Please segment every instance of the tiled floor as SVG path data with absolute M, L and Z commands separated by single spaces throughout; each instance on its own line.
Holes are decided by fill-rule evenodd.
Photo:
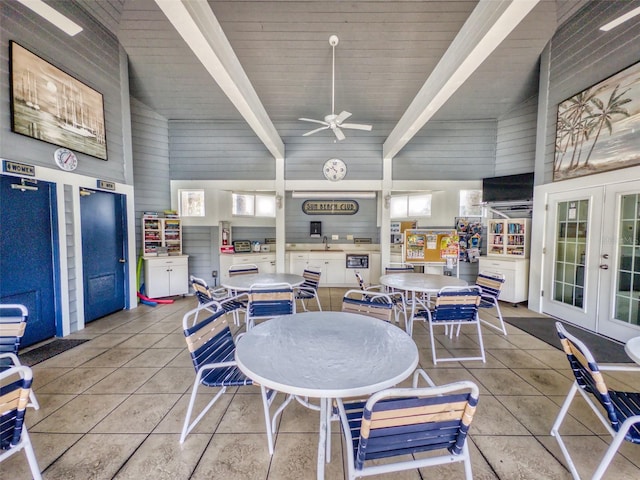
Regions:
M 255 386 L 226 393 L 181 446 L 178 441 L 194 375 L 181 327 L 182 315 L 197 304 L 192 296 L 169 305 L 143 306 L 95 321 L 71 338 L 92 338 L 88 342 L 35 366 L 34 383 L 41 409 L 27 411 L 27 421 L 44 479 L 248 479 L 293 480 L 315 478 L 319 415 L 294 403 L 284 413 L 277 436 L 274 457 L 268 455 L 259 391 Z M 555 440 L 548 433 L 572 381 L 566 358 L 561 352 L 511 326 L 507 337 L 485 327 L 483 332 L 487 353 L 487 364 L 477 361 L 432 364 L 428 333 L 423 323 L 416 323 L 413 336 L 420 350 L 420 364 L 438 384 L 468 378 L 480 385 L 481 397 L 471 430 L 471 451 L 474 479 L 570 479 Z M 573 409 L 563 432 L 583 476 L 588 479 L 607 446 L 609 436 L 584 403 Z M 640 479 L 640 445 L 626 444 L 616 458 L 604 478 Z M 415 470 L 386 476 L 393 479 L 463 478 L 461 464 L 420 471 Z M 25 457 L 21 452 L 0 464 L 0 478 L 14 480 L 30 478 Z M 326 479 L 344 479 L 341 434 L 334 428 L 332 462 L 326 467 Z M 453 343 L 443 336 L 437 336 L 442 356 L 454 349 L 476 348 L 478 338 L 464 332 Z M 640 373 L 607 375 L 611 387 L 640 391 Z M 321 292 L 323 310 L 339 310 L 344 289 L 325 288 Z M 504 316 L 537 316 L 525 308 L 503 304 Z M 199 396 L 201 405 L 210 397 L 209 391 Z

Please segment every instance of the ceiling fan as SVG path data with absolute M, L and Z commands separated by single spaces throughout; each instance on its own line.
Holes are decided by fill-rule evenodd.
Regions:
M 299 118 L 299 120 L 309 122 L 321 124 L 323 126 L 310 131 L 303 134 L 303 136 L 308 136 L 323 130 L 331 129 L 338 140 L 344 140 L 346 137 L 341 129 L 355 129 L 369 131 L 373 130 L 371 125 L 351 123 L 342 123 L 353 114 L 344 110 L 340 114 L 336 115 L 334 110 L 335 90 L 335 48 L 339 42 L 337 35 L 331 35 L 329 39 L 329 43 L 332 47 L 333 51 L 332 68 L 332 113 L 324 117 L 324 121 L 307 118 Z

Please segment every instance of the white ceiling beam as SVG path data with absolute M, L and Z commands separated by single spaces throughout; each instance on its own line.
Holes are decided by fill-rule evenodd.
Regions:
M 284 159 L 285 146 L 241 65 L 220 25 L 206 0 L 154 0 L 197 57 L 267 148 L 276 159 Z
M 541 0 L 480 0 L 480 1 L 397 124 L 383 144 L 383 158 L 392 159 L 436 113 L 456 91 L 489 56 Z

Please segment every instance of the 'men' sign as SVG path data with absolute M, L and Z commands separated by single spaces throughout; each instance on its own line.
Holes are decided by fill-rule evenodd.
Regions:
M 358 212 L 359 208 L 359 204 L 354 200 L 305 200 L 302 205 L 302 211 L 308 215 L 352 215 Z

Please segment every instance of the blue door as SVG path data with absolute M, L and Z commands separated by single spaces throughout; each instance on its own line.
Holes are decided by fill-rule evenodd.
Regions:
M 84 308 L 85 322 L 89 322 L 125 308 L 125 297 L 127 272 L 125 235 L 126 221 L 125 195 L 82 189 L 80 194 L 83 274 L 84 286 Z
M 55 185 L 48 182 L 38 181 L 30 181 L 26 178 L 23 184 L 20 178 L 1 175 L 0 187 L 0 300 L 3 304 L 14 303 L 25 305 L 30 313 L 26 330 L 21 342 L 21 348 L 52 337 L 56 335 L 56 287 L 58 283 L 56 246 L 58 241 Z

